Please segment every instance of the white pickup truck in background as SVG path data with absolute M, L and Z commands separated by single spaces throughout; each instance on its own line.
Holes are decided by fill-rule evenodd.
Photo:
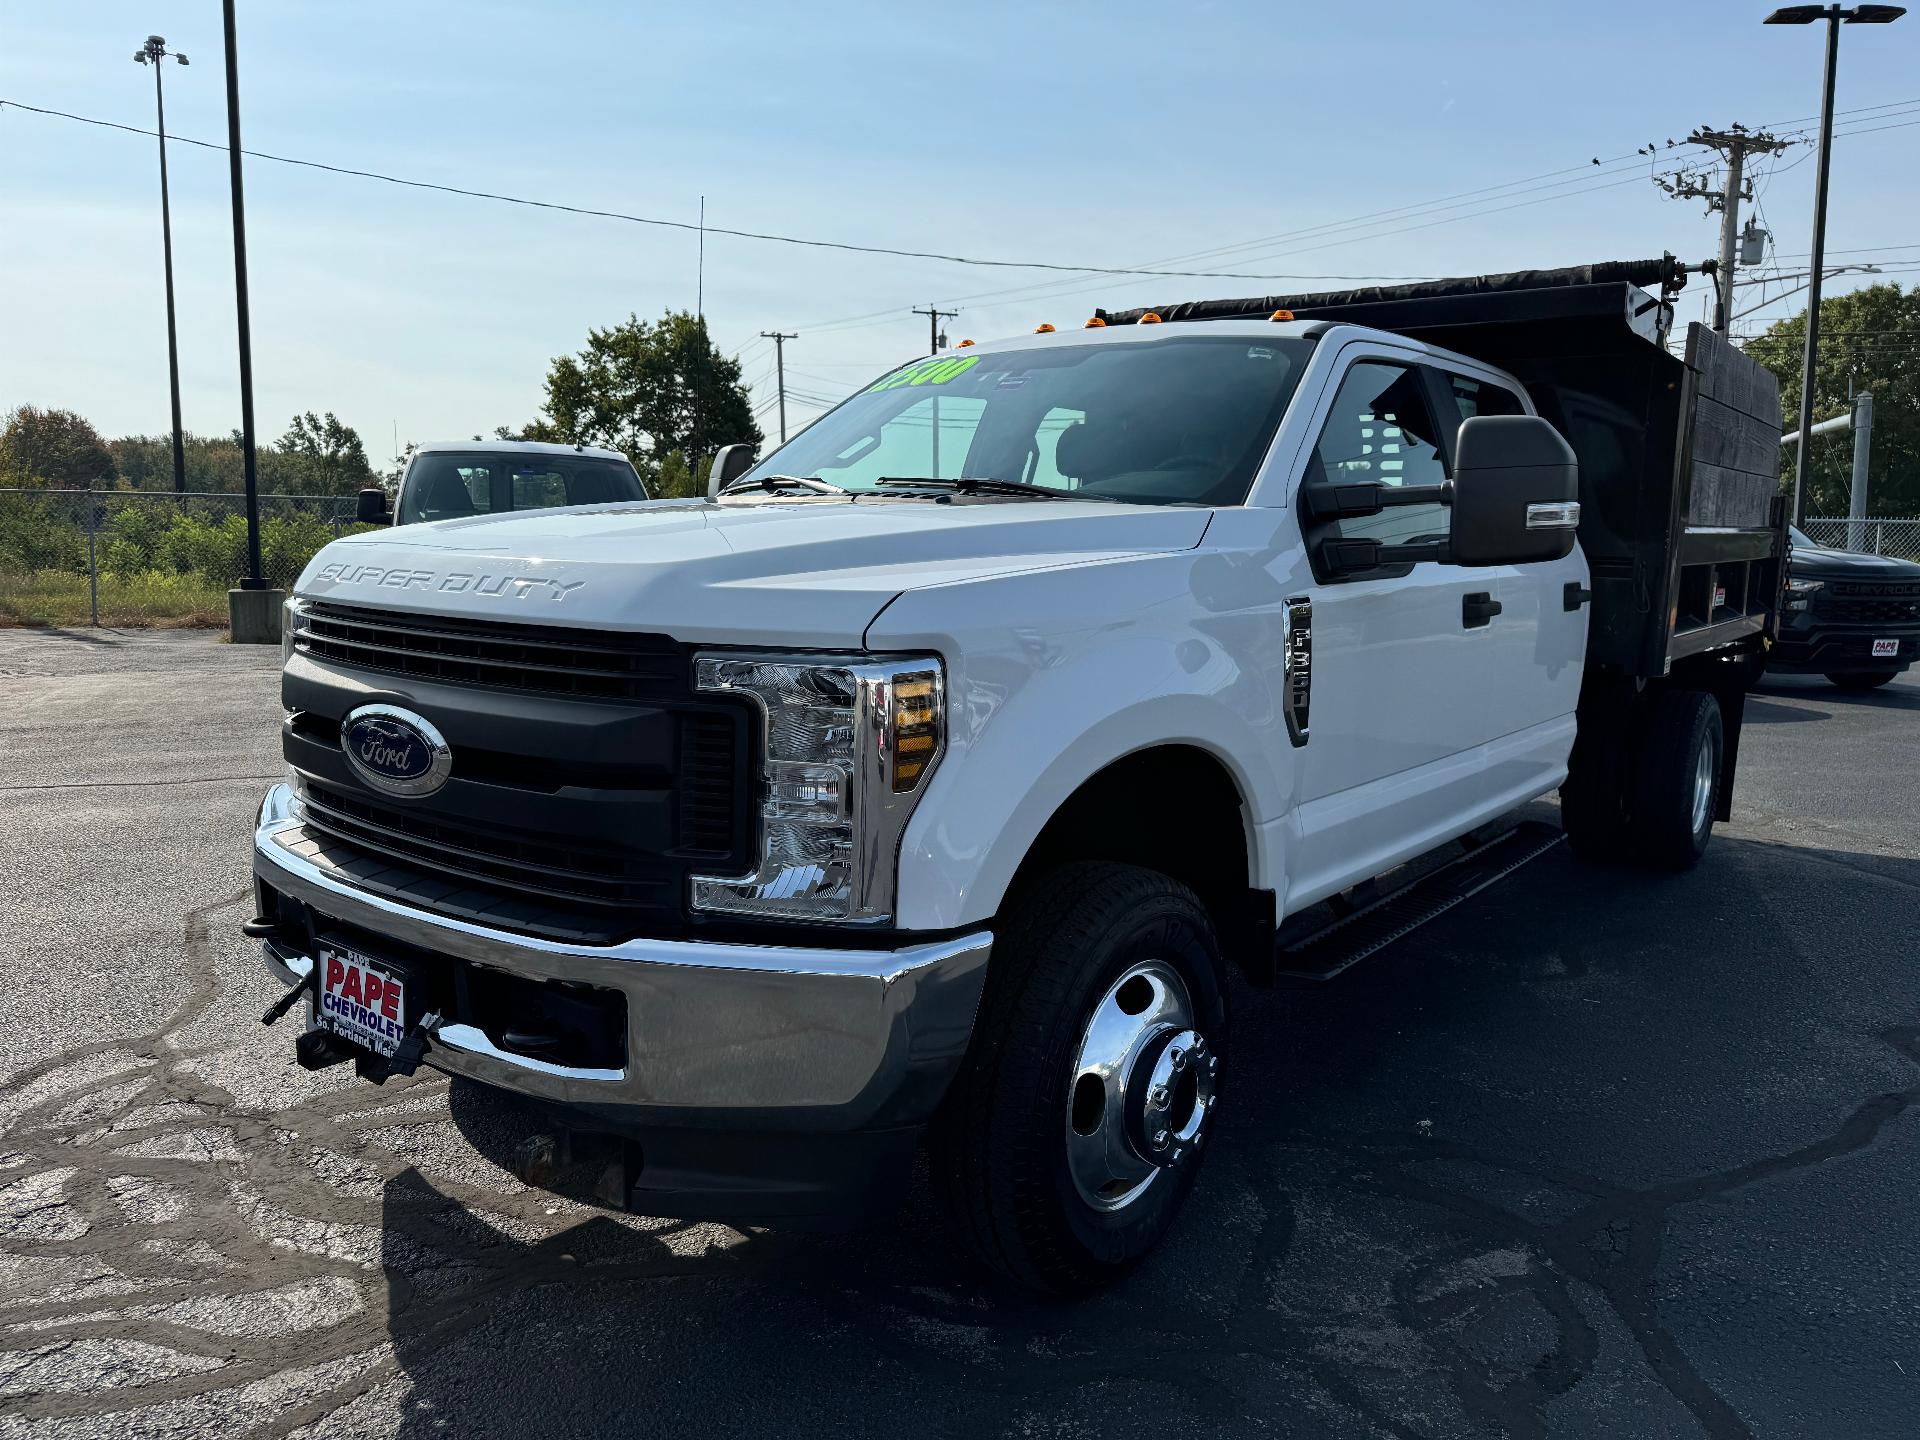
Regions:
M 465 442 L 430 442 L 413 448 L 391 502 L 385 488 L 370 487 L 359 492 L 359 521 L 372 524 L 411 524 L 515 511 L 639 501 L 649 496 L 629 457 L 619 451 L 600 447 L 534 441 L 477 439 Z
M 1540 848 L 1535 837 L 1493 839 L 1500 818 L 1557 788 L 1581 853 L 1680 868 L 1697 860 L 1732 790 L 1745 662 L 1775 627 L 1784 543 L 1774 488 L 1778 400 L 1743 358 L 1695 326 L 1684 361 L 1664 347 L 1679 268 L 1665 261 L 1296 299 L 1213 302 L 945 352 L 887 374 L 761 461 L 723 450 L 712 498 L 459 519 L 346 538 L 318 554 L 289 600 L 284 630 L 287 782 L 266 796 L 254 841 L 258 937 L 309 1022 L 297 1049 L 309 1067 L 353 1059 L 374 1080 L 424 1063 L 553 1105 L 568 1128 L 615 1137 L 601 1197 L 646 1213 L 750 1219 L 863 1215 L 895 1194 L 920 1144 L 956 1233 L 984 1262 L 1029 1287 L 1068 1293 L 1101 1283 L 1147 1252 L 1173 1222 L 1231 1090 L 1230 976 L 1334 971 L 1406 926 L 1402 892 L 1355 888 L 1458 840 L 1480 885 Z M 1344 895 L 1339 925 L 1301 934 L 1298 916 Z

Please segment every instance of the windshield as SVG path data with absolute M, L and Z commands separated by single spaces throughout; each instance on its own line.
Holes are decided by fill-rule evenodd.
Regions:
M 920 360 L 884 376 L 764 459 L 741 483 L 772 475 L 816 477 L 849 490 L 872 491 L 884 478 L 1013 480 L 1090 498 L 1155 503 L 1237 504 L 1243 501 L 1311 350 L 1311 340 L 1221 335 L 1036 347 Z
M 1797 527 L 1789 525 L 1790 544 L 1795 547 L 1812 548 L 1820 548 Z
M 545 454 L 460 453 L 435 451 L 417 456 L 406 474 L 397 523 L 439 520 L 507 511 L 645 500 L 646 492 L 631 464 L 625 460 L 583 455 Z

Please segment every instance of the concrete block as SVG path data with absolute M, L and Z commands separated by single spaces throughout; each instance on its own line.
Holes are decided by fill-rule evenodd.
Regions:
M 229 591 L 230 617 L 230 640 L 237 644 L 280 644 L 282 608 L 287 592 L 279 589 L 256 590 L 237 588 Z

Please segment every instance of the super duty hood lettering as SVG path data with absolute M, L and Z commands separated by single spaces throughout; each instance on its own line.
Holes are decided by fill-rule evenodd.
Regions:
M 413 568 L 329 563 L 317 571 L 316 580 L 333 584 L 486 596 L 507 595 L 524 601 L 534 596 L 558 603 L 588 583 L 582 579 L 567 581 L 549 577 L 461 571 L 441 572 Z

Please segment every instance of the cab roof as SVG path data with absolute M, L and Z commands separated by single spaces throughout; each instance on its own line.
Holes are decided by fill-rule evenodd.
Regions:
M 496 438 L 486 440 L 429 442 L 417 445 L 415 455 L 454 452 L 466 454 L 529 455 L 574 455 L 624 461 L 629 457 L 617 450 L 594 446 Z

